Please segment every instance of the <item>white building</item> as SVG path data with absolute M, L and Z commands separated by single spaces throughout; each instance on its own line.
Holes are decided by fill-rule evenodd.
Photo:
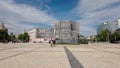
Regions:
M 117 23 L 119 29 L 120 27 L 120 18 L 118 18 Z
M 100 23 L 98 30 L 97 28 L 97 33 L 99 33 L 103 30 L 107 29 L 112 33 L 116 31 L 116 29 L 119 29 L 120 27 L 120 18 L 118 18 L 118 20 L 114 22 L 110 22 L 110 20 L 108 23 L 108 21 L 101 24 Z
M 49 42 L 50 39 L 53 38 L 53 34 L 54 30 L 51 28 L 44 28 L 46 29 L 40 28 L 34 28 L 30 30 L 29 29 L 28 33 L 30 37 L 30 42 L 39 42 L 37 43 L 42 42 Z

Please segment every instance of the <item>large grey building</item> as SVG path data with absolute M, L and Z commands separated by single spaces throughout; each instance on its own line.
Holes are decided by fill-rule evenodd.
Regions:
M 79 31 L 78 23 L 74 21 L 60 21 L 55 23 L 55 27 L 54 38 L 58 39 L 55 41 L 58 43 L 78 43 L 78 39 Z
M 116 22 L 105 22 L 101 24 L 100 25 L 97 31 L 98 31 L 99 34 L 102 30 L 108 29 L 112 34 L 118 27 Z
M 56 39 L 56 43 L 78 43 L 78 41 L 79 37 L 78 39 L 79 31 L 79 27 L 77 22 L 73 21 L 60 21 L 55 23 L 53 28 L 37 28 L 29 30 L 28 33 L 30 36 L 30 40 L 33 42 L 40 42 L 49 41 L 51 39 Z
M 120 27 L 120 18 L 118 18 L 118 20 L 114 22 L 110 22 L 108 21 L 101 24 L 100 23 L 98 30 L 97 28 L 97 33 L 99 33 L 103 30 L 107 29 L 112 33 L 116 31 L 116 29 L 119 29 Z
M 53 38 L 54 34 L 54 28 L 41 28 L 37 29 L 37 38 Z

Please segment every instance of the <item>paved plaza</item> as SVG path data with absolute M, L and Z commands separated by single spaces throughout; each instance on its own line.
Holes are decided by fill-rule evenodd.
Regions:
M 86 45 L 57 45 L 54 47 L 50 47 L 50 44 L 46 43 L 21 43 L 11 44 L 13 43 L 4 44 L 0 43 L 0 68 L 120 68 L 120 44 L 116 44 L 102 43 L 94 43 Z

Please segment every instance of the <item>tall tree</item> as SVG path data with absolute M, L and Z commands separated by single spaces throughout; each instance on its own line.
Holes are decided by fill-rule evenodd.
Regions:
M 109 30 L 105 29 L 106 30 L 103 30 L 99 33 L 97 37 L 98 41 L 103 41 L 101 42 L 109 41 L 111 33 Z
M 23 33 L 25 34 L 20 34 L 18 37 L 19 40 L 23 42 L 29 42 L 29 36 L 27 32 Z
M 0 30 L 0 41 L 3 42 L 8 41 L 8 32 L 4 30 Z
M 118 32 L 114 32 L 113 34 L 112 32 L 111 38 L 111 42 L 118 41 L 120 41 L 120 34 Z

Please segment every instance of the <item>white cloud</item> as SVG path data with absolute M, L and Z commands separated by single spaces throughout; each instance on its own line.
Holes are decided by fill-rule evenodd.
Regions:
M 49 11 L 45 10 L 44 11 L 31 6 L 29 6 L 25 4 L 17 4 L 13 1 L 15 0 L 0 0 L 0 20 L 4 21 L 4 22 L 6 26 L 7 28 L 8 26 L 9 31 L 11 31 L 17 33 L 21 33 L 21 31 L 25 30 L 23 29 L 28 29 L 33 28 L 33 26 L 29 24 L 28 24 L 21 23 L 23 24 L 19 23 L 23 21 L 30 23 L 43 23 L 48 24 L 53 23 L 53 21 L 57 20 L 52 16 L 47 13 Z
M 80 23 L 80 29 L 81 33 L 88 36 L 94 34 L 96 34 L 96 30 L 97 28 L 92 25 L 98 25 L 103 22 L 108 21 L 113 21 L 117 20 L 118 17 L 120 17 L 120 13 L 119 15 L 120 9 L 120 5 L 116 5 L 115 7 L 115 4 L 119 2 L 120 4 L 120 1 L 118 0 L 105 0 L 107 1 L 103 0 L 80 0 L 78 4 L 78 5 L 75 10 L 80 17 L 82 19 L 78 20 Z

